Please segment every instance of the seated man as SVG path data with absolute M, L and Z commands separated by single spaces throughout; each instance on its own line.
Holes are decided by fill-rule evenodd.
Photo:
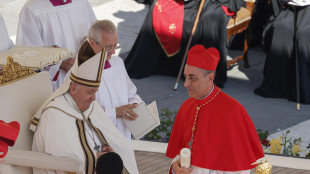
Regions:
M 28 0 L 25 4 L 20 14 L 19 22 L 16 41 L 16 46 L 27 46 L 42 47 L 55 46 L 63 48 L 67 48 L 75 55 L 88 32 L 91 25 L 96 19 L 95 15 L 88 1 L 89 0 Z M 55 90 L 61 85 L 68 70 L 69 70 L 75 61 L 71 59 L 67 59 L 60 64 L 50 67 L 49 72 L 53 86 L 53 90 Z
M 154 1 L 145 19 L 144 23 L 130 52 L 125 61 L 125 64 L 130 77 L 135 78 L 143 78 L 155 73 L 164 75 L 177 76 L 182 63 L 182 61 L 197 12 L 201 1 L 199 0 L 174 0 L 170 1 L 164 0 L 154 0 Z M 214 47 L 218 49 L 221 57 L 216 73 L 215 83 L 222 88 L 227 78 L 226 70 L 227 42 L 227 24 L 231 16 L 239 9 L 240 9 L 243 2 L 242 0 L 214 0 L 210 1 L 206 0 L 204 4 L 196 30 L 191 42 L 191 46 L 198 44 L 202 44 L 206 47 Z
M 122 134 L 129 140 L 131 140 L 131 133 L 123 121 L 123 119 L 131 120 L 135 120 L 137 114 L 131 110 L 136 107 L 135 103 L 139 103 L 143 100 L 136 94 L 137 90 L 134 84 L 130 79 L 125 68 L 123 60 L 117 56 L 111 56 L 115 53 L 115 49 L 119 48 L 118 41 L 117 33 L 115 25 L 109 20 L 99 20 L 92 25 L 89 32 L 89 41 L 91 46 L 96 54 L 104 48 L 108 49 L 107 50 L 107 61 L 106 66 L 102 73 L 101 82 L 100 86 L 96 95 L 97 100 L 99 104 L 103 107 L 105 111 L 112 121 Z
M 264 30 L 264 46 L 266 53 L 266 57 L 263 75 L 265 76 L 260 86 L 255 90 L 255 94 L 265 97 L 278 98 L 283 98 L 295 101 L 297 100 L 296 73 L 296 59 L 294 49 L 294 45 L 297 44 L 297 55 L 299 62 L 298 68 L 300 81 L 299 85 L 300 97 L 300 102 L 303 103 L 310 104 L 310 41 L 310 21 L 310 1 L 298 1 L 301 3 L 307 3 L 309 4 L 302 7 L 297 7 L 298 9 L 297 20 L 296 43 L 294 43 L 294 7 L 286 3 L 290 1 L 278 0 L 271 0 L 273 9 L 273 14 L 270 18 L 268 23 Z
M 95 55 L 87 40 L 81 46 L 71 72 L 70 76 L 60 88 L 54 93 L 50 97 L 42 106 L 35 115 L 32 121 L 31 130 L 35 130 L 32 151 L 44 152 L 56 156 L 66 156 L 79 159 L 85 164 L 83 173 L 95 173 L 96 160 L 98 155 L 102 152 L 111 152 L 115 151 L 122 158 L 124 165 L 124 172 L 128 172 L 132 174 L 138 173 L 136 162 L 133 150 L 131 145 L 128 141 L 115 127 L 96 100 L 96 93 L 100 84 L 102 72 L 106 58 L 106 50 L 104 49 Z M 43 170 L 35 168 L 33 174 L 50 173 L 55 173 L 55 171 Z
M 188 53 L 188 57 L 184 72 L 185 80 L 184 86 L 187 88 L 190 98 L 183 103 L 179 110 L 174 123 L 167 149 L 166 156 L 170 158 L 175 158 L 172 165 L 172 170 L 177 174 L 181 173 L 186 174 L 190 173 L 195 174 L 250 174 L 250 169 L 255 167 L 252 163 L 263 157 L 264 153 L 254 125 L 251 119 L 242 105 L 237 101 L 223 92 L 213 82 L 216 68 L 220 58 L 218 50 L 213 47 L 205 49 L 203 45 L 195 45 Z M 182 148 L 189 148 L 191 151 L 191 168 L 181 168 L 178 153 L 179 155 Z
M 12 41 L 9 37 L 4 21 L 1 15 L 0 16 L 0 41 L 1 39 L 0 46 L 0 51 L 6 50 L 12 48 L 10 47 L 14 46 L 13 42 Z

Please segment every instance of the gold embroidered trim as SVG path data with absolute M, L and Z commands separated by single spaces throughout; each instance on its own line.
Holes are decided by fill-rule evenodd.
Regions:
M 88 121 L 93 129 L 95 130 L 95 132 L 99 138 L 103 146 L 104 145 L 108 145 L 109 147 L 109 145 L 101 131 L 93 125 L 90 118 L 88 116 Z M 129 174 L 128 170 L 124 167 L 126 166 L 123 166 L 123 173 L 128 174 Z
M 100 81 L 92 81 L 80 78 L 76 76 L 71 73 L 70 78 L 71 80 L 84 85 L 92 87 L 99 87 L 100 83 Z
M 97 81 L 99 81 L 100 82 L 103 69 L 104 68 L 103 65 L 105 63 L 104 59 L 105 61 L 104 57 L 105 59 L 106 49 L 104 48 L 103 47 L 100 60 L 98 73 L 97 76 Z
M 54 106 L 50 106 L 45 108 L 44 109 L 42 112 L 42 113 L 48 109 L 52 109 L 50 108 L 58 110 L 62 112 L 75 119 L 82 120 L 84 119 L 80 119 L 73 115 L 68 113 L 69 112 L 66 112 L 63 110 Z
M 154 4 L 156 5 L 159 12 L 162 12 L 162 6 L 157 2 Z
M 169 31 L 173 36 L 174 32 L 176 32 L 176 27 L 175 23 L 171 23 L 170 25 L 169 23 Z
M 23 79 L 32 75 L 36 74 L 32 69 L 25 67 L 22 66 L 18 63 L 13 61 L 13 59 L 10 55 L 7 59 L 7 64 L 3 67 L 2 74 L 1 76 L 0 74 L 0 86 L 5 85 L 9 83 L 12 83 L 21 79 Z
M 51 106 L 44 108 L 42 112 L 42 113 L 48 109 L 52 108 L 60 111 L 75 119 L 76 119 L 83 120 L 81 119 L 80 119 L 71 114 L 70 114 L 67 112 L 66 112 L 63 110 L 54 106 Z M 31 125 L 35 126 L 36 128 L 39 122 L 39 118 L 35 117 L 33 119 L 32 117 L 31 124 Z M 90 115 L 93 111 L 93 106 L 92 109 L 89 114 L 88 117 L 90 116 Z M 50 100 L 53 101 L 55 101 L 55 99 Z
M 162 44 L 157 34 L 155 33 L 157 32 L 154 32 L 157 39 L 160 45 L 167 56 L 168 58 L 173 56 L 177 54 L 178 53 L 179 53 L 181 46 L 180 47 L 178 50 L 171 54 L 168 53 Z
M 48 109 L 52 108 L 60 111 L 75 119 L 82 120 L 83 122 L 83 119 L 80 119 L 73 115 L 68 113 L 68 112 L 65 111 L 57 107 L 53 106 L 51 106 L 44 108 L 44 110 L 42 112 L 42 113 Z M 93 106 L 89 114 L 88 113 L 88 117 L 92 114 L 93 110 L 94 107 Z M 37 122 L 40 120 L 39 119 L 35 117 L 35 118 L 32 119 L 33 122 L 36 118 Z
M 190 149 L 192 149 L 192 142 L 193 144 L 195 134 L 196 126 L 198 115 L 200 111 L 201 107 L 205 106 L 206 105 L 212 101 L 217 96 L 221 90 L 219 87 L 218 90 L 216 94 L 209 100 L 205 103 L 199 106 L 198 104 L 196 108 L 196 113 L 194 123 L 192 129 L 192 133 L 191 140 L 188 144 Z
M 35 117 L 31 120 L 31 123 L 36 126 L 38 125 L 39 119 Z
M 91 120 L 88 116 L 87 122 L 88 121 L 93 129 L 94 131 L 95 129 L 95 132 L 100 140 L 103 146 L 104 145 L 108 145 L 109 147 L 109 145 L 101 131 L 96 127 L 92 124 Z
M 85 159 L 85 173 L 88 174 L 95 174 L 95 166 L 96 160 L 95 156 L 90 148 L 88 143 L 86 139 L 84 123 L 83 120 L 76 119 L 76 122 L 78 130 L 80 142 L 84 153 Z

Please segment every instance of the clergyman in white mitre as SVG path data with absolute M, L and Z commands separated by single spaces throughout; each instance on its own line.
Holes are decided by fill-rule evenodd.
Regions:
M 75 62 L 72 68 L 70 79 L 67 79 L 63 85 L 51 95 L 49 99 L 42 105 L 33 118 L 30 129 L 35 131 L 33 142 L 32 150 L 47 153 L 56 156 L 65 156 L 79 159 L 85 164 L 83 172 L 78 174 L 90 173 L 94 173 L 97 159 L 97 155 L 111 147 L 122 158 L 124 166 L 123 171 L 126 173 L 134 174 L 138 173 L 134 152 L 130 142 L 121 134 L 110 120 L 101 107 L 96 101 L 95 93 L 97 92 L 100 82 L 102 71 L 106 60 L 106 51 L 104 49 L 96 55 L 86 39 L 79 50 Z M 55 173 L 55 171 L 44 170 L 35 168 L 33 174 L 47 174 Z M 56 172 L 57 174 L 65 172 Z

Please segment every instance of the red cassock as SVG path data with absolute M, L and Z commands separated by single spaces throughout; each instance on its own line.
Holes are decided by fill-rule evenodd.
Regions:
M 243 106 L 237 101 L 223 92 L 217 87 L 215 87 L 211 94 L 206 98 L 202 100 L 198 100 L 191 98 L 187 99 L 182 105 L 176 117 L 166 153 L 166 157 L 173 158 L 179 154 L 181 149 L 185 147 L 189 147 L 188 143 L 190 142 L 192 134 L 192 128 L 194 123 L 196 112 L 196 108 L 208 102 L 206 105 L 202 106 L 197 116 L 196 129 L 194 135 L 191 153 L 191 164 L 198 167 L 215 170 L 226 171 L 233 171 L 248 170 L 257 166 L 251 164 L 264 156 L 264 153 L 257 134 L 254 124 Z

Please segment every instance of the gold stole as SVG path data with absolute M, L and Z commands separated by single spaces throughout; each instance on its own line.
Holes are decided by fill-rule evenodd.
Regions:
M 66 112 L 61 109 L 54 106 L 51 106 L 46 108 L 45 107 L 44 111 L 50 108 L 56 109 L 66 114 L 67 115 L 76 119 L 76 123 L 78 131 L 79 137 L 80 142 L 82 147 L 85 158 L 85 173 L 88 174 L 95 174 L 96 161 L 97 161 L 95 154 L 94 155 L 87 141 L 85 131 L 86 133 L 84 122 L 82 119 L 79 119 L 73 115 Z M 102 145 L 106 145 L 109 146 L 109 145 L 101 131 L 93 125 L 90 118 L 88 117 L 89 118 L 85 121 L 89 122 L 90 127 L 91 127 L 99 138 L 101 142 Z M 129 174 L 128 170 L 123 165 L 123 173 L 128 174 Z M 89 115 L 91 114 L 93 110 L 92 109 Z

